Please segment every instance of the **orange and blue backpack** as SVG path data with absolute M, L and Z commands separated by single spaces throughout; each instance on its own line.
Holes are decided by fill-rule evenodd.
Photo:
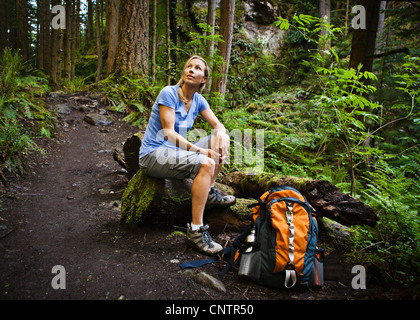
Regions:
M 314 209 L 299 191 L 289 186 L 281 186 L 270 189 L 259 198 L 257 203 L 249 205 L 252 209 L 252 218 L 251 225 L 239 236 L 235 239 L 231 247 L 225 249 L 221 252 L 229 262 L 219 274 L 223 276 L 232 266 L 236 266 L 239 270 L 238 274 L 259 284 L 271 287 L 282 288 L 290 288 L 296 285 L 303 286 L 323 286 L 323 249 L 318 246 L 318 226 Z M 218 258 L 214 258 L 197 263 L 183 263 L 180 268 L 196 266 L 211 262 Z
M 234 242 L 232 249 L 236 252 L 233 256 L 233 263 L 239 266 L 239 275 L 249 278 L 255 282 L 266 286 L 291 288 L 298 283 L 302 285 L 308 284 L 320 286 L 323 282 L 322 275 L 323 249 L 318 247 L 318 226 L 314 210 L 302 194 L 297 190 L 288 186 L 280 186 L 269 190 L 261 196 L 257 203 L 253 205 L 251 226 Z

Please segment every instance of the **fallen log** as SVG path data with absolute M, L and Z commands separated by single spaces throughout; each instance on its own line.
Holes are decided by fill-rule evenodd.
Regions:
M 248 175 L 244 172 L 237 171 L 224 176 L 218 185 L 223 194 L 234 194 L 237 198 L 237 204 L 231 208 L 225 209 L 216 208 L 205 211 L 205 216 L 211 227 L 220 231 L 226 229 L 239 231 L 244 225 L 249 223 L 251 211 L 244 204 L 259 198 L 263 193 L 271 187 L 289 185 L 300 191 L 315 209 L 319 217 L 324 216 L 346 226 L 357 225 L 375 226 L 379 219 L 373 210 L 361 201 L 341 192 L 339 188 L 324 180 L 315 180 L 290 176 L 283 176 L 267 173 L 256 175 Z M 121 205 L 121 221 L 130 224 L 136 224 L 145 221 L 151 221 L 157 223 L 174 224 L 191 222 L 191 192 L 192 180 L 156 179 L 148 176 L 139 170 L 138 157 L 141 140 L 137 135 L 133 135 L 123 144 L 124 160 L 117 156 L 118 152 L 114 152 L 114 159 L 128 171 L 129 182 L 123 194 Z
M 378 220 L 378 218 L 373 209 L 359 200 L 344 193 L 338 188 L 329 182 L 324 180 L 313 180 L 299 177 L 287 176 L 283 176 L 267 173 L 256 175 L 247 175 L 246 173 L 237 171 L 224 176 L 221 182 L 234 188 L 236 196 L 256 199 L 260 197 L 264 191 L 272 187 L 286 185 L 292 186 L 301 192 L 315 209 L 319 217 L 320 215 L 336 221 L 346 226 L 357 225 L 362 225 L 375 226 Z

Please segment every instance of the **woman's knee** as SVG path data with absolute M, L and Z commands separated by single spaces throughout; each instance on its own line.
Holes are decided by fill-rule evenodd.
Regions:
M 214 160 L 210 158 L 205 158 L 201 164 L 200 170 L 199 173 L 213 174 L 215 169 L 215 165 L 216 165 Z

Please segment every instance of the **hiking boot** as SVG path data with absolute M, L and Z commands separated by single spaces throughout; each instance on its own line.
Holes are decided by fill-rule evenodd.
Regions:
M 223 208 L 228 207 L 236 203 L 236 199 L 235 197 L 230 195 L 224 196 L 221 195 L 216 185 L 215 187 L 211 187 L 206 204 L 206 208 L 219 207 Z
M 208 231 L 209 225 L 202 226 L 197 230 L 193 231 L 188 223 L 187 227 L 186 243 L 191 246 L 198 249 L 202 252 L 209 255 L 213 255 L 217 253 L 223 249 L 221 245 L 213 241 L 212 237 Z

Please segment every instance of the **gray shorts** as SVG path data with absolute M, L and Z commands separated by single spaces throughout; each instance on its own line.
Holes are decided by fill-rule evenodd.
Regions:
M 189 178 L 194 179 L 198 173 L 202 163 L 206 157 L 206 156 L 199 153 L 189 151 L 181 149 L 160 148 L 140 158 L 140 168 L 148 175 L 156 178 L 177 179 L 185 179 Z M 201 148 L 210 148 L 211 134 L 193 143 L 195 145 Z

